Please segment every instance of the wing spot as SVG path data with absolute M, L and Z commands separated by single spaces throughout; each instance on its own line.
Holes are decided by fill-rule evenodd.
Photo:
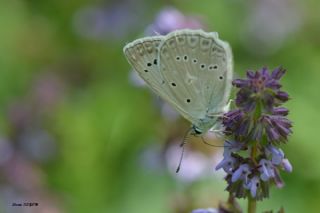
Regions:
M 157 65 L 157 59 L 154 59 L 153 63 L 155 64 L 153 65 Z
M 187 99 L 186 102 L 189 103 L 192 101 L 189 99 Z
M 170 84 L 173 86 L 176 87 L 176 84 L 174 82 Z
M 186 54 L 184 57 L 185 62 L 186 61 L 188 60 L 188 56 Z
M 207 46 L 209 45 L 209 40 L 203 40 L 202 43 L 202 45 Z
M 148 68 L 149 67 L 153 65 L 149 62 L 150 63 L 147 63 Z
M 175 42 L 172 38 L 169 42 L 169 46 L 173 47 L 175 43 Z
M 219 79 L 222 80 L 223 78 L 223 76 L 219 76 Z
M 201 64 L 200 66 L 202 70 L 203 69 L 205 68 L 205 64 Z
M 148 71 L 149 70 L 145 70 L 143 71 L 147 73 Z
M 182 37 L 178 37 L 178 41 L 179 43 L 183 43 L 184 42 L 184 38 Z
M 176 56 L 176 60 L 179 61 L 180 59 L 180 57 L 178 56 Z
M 193 59 L 193 63 L 197 63 L 197 59 Z
M 210 65 L 209 68 L 209 70 L 217 69 L 219 67 L 216 65 Z

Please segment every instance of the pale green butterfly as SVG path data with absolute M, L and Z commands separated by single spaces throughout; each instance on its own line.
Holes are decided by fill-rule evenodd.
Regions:
M 159 96 L 166 101 L 184 117 L 192 123 L 192 127 L 188 133 L 194 135 L 201 135 L 206 132 L 211 128 L 215 128 L 218 124 L 218 119 L 228 108 L 229 97 L 231 89 L 231 84 L 233 72 L 232 52 L 228 43 L 219 39 L 218 33 L 214 32 L 207 33 L 201 30 L 193 30 L 186 29 L 174 31 L 165 36 L 155 36 L 138 39 L 126 45 L 123 50 L 126 57 L 129 62 L 151 89 Z

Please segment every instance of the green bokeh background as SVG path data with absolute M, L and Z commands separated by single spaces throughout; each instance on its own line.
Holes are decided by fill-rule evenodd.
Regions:
M 42 162 L 29 161 L 40 173 L 49 202 L 54 196 L 56 212 L 84 213 L 117 212 L 145 213 L 184 212 L 175 206 L 180 202 L 186 206 L 185 213 L 194 208 L 216 207 L 218 200 L 226 199 L 225 184 L 222 178 L 206 178 L 191 184 L 179 181 L 166 170 L 145 168 L 139 160 L 143 150 L 152 145 L 163 146 L 171 129 L 176 125 L 182 125 L 182 130 L 178 134 L 181 138 L 188 123 L 181 120 L 171 124 L 166 123 L 154 103 L 153 97 L 147 89 L 134 86 L 129 80 L 130 67 L 122 53 L 123 46 L 128 42 L 141 36 L 145 28 L 154 21 L 155 17 L 160 10 L 169 5 L 173 6 L 184 14 L 198 16 L 207 25 L 206 29 L 219 32 L 220 37 L 229 42 L 233 49 L 236 76 L 244 76 L 246 69 L 257 69 L 265 65 L 271 68 L 281 65 L 289 71 L 282 81 L 291 98 L 287 105 L 294 127 L 288 145 L 282 147 L 294 168 L 292 174 L 282 174 L 287 185 L 282 189 L 272 189 L 270 199 L 258 204 L 258 210 L 279 209 L 282 205 L 289 213 L 312 212 L 319 212 L 320 186 L 320 144 L 318 140 L 320 99 L 320 4 L 317 0 L 295 1 L 283 1 L 297 8 L 295 16 L 301 17 L 297 29 L 287 35 L 274 51 L 257 46 L 257 52 L 248 50 L 244 32 L 249 19 L 255 8 L 256 1 L 227 0 L 223 1 L 205 0 L 198 1 L 184 0 L 160 1 L 130 1 L 140 12 L 128 10 L 119 16 L 125 19 L 131 11 L 137 21 L 124 34 L 96 39 L 85 38 L 77 33 L 74 27 L 75 14 L 82 8 L 92 6 L 110 9 L 115 2 L 82 0 L 78 1 L 69 1 L 1 0 L 0 5 L 0 108 L 1 112 L 0 127 L 1 137 L 10 139 L 15 143 L 12 127 L 8 122 L 8 111 L 13 103 L 30 103 L 35 80 L 46 73 L 54 74 L 63 84 L 61 98 L 48 112 L 40 115 L 41 125 L 54 139 L 57 147 L 55 155 L 50 161 Z M 0 212 L 15 212 L 20 210 L 9 207 L 14 200 L 0 204 Z M 1 185 L 13 185 L 1 169 L 0 180 Z M 45 212 L 46 205 L 38 201 L 43 208 L 33 206 L 34 212 Z M 41 110 L 42 104 L 35 105 L 35 111 Z M 243 207 L 246 202 L 240 201 Z M 30 121 L 30 125 L 34 125 L 34 121 Z M 27 211 L 21 208 L 21 212 Z

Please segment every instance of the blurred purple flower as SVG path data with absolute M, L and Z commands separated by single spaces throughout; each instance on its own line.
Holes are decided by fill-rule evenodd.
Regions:
M 220 212 L 216 209 L 210 208 L 208 209 L 197 209 L 192 211 L 192 213 L 218 213 Z
M 0 166 L 4 165 L 5 164 L 9 161 L 13 154 L 13 148 L 12 144 L 8 140 L 4 138 L 0 138 Z
M 296 1 L 284 0 L 270 0 L 266 1 L 262 0 L 256 0 L 253 4 L 249 4 L 250 6 L 246 25 L 244 29 L 243 37 L 245 45 L 253 54 L 258 55 L 268 55 L 273 53 L 279 49 L 283 45 L 287 38 L 294 34 L 297 30 L 298 31 L 302 24 L 303 12 L 300 6 Z
M 40 109 L 38 110 L 49 110 L 53 108 L 62 98 L 65 93 L 64 94 L 65 86 L 62 81 L 55 73 L 51 72 L 47 72 L 39 74 L 34 82 L 33 87 L 31 92 L 33 97 L 32 97 L 35 105 Z
M 183 161 L 183 166 L 179 172 L 180 173 L 176 173 L 177 163 L 179 161 L 181 154 L 181 149 L 180 145 L 177 144 L 179 143 L 175 143 L 169 147 L 166 151 L 165 157 L 167 162 L 168 170 L 174 174 L 172 175 L 180 180 L 187 182 L 192 182 L 200 179 L 209 175 L 210 170 L 206 169 L 210 167 L 210 163 L 209 158 L 205 155 L 198 151 L 192 150 L 188 150 L 187 154 L 184 156 Z
M 99 40 L 110 39 L 110 38 L 115 39 L 123 38 L 136 27 L 140 25 L 141 20 L 144 16 L 144 4 L 138 0 L 125 0 L 123 1 L 114 3 L 110 5 L 106 6 L 90 6 L 80 9 L 74 16 L 73 25 L 76 32 L 80 35 L 86 38 L 91 39 Z
M 161 10 L 157 15 L 155 19 L 151 25 L 145 30 L 145 36 L 160 35 L 165 35 L 175 30 L 180 29 L 186 28 L 191 29 L 201 29 L 205 28 L 204 24 L 200 20 L 199 18 L 194 17 L 185 15 L 178 10 L 173 7 L 168 7 Z M 172 107 L 165 103 L 156 96 L 156 104 L 159 108 L 162 114 L 167 120 L 172 121 L 176 120 L 180 116 L 176 111 L 172 109 Z M 132 69 L 129 74 L 129 81 L 135 86 L 142 87 L 146 85 L 142 78 Z
M 148 35 L 165 35 L 169 33 L 174 30 L 187 28 L 190 29 L 201 29 L 205 28 L 203 24 L 198 18 L 190 16 L 186 16 L 176 9 L 172 7 L 168 7 L 161 10 L 154 21 L 146 30 L 145 34 Z
M 19 145 L 26 156 L 31 159 L 43 163 L 53 159 L 55 155 L 57 150 L 56 143 L 53 137 L 47 132 L 43 130 L 38 129 L 36 130 L 31 130 L 29 129 L 20 135 L 18 139 Z

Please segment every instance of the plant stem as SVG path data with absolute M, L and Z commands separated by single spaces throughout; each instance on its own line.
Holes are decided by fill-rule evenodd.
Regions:
M 250 196 L 248 198 L 248 213 L 256 213 L 256 200 Z

